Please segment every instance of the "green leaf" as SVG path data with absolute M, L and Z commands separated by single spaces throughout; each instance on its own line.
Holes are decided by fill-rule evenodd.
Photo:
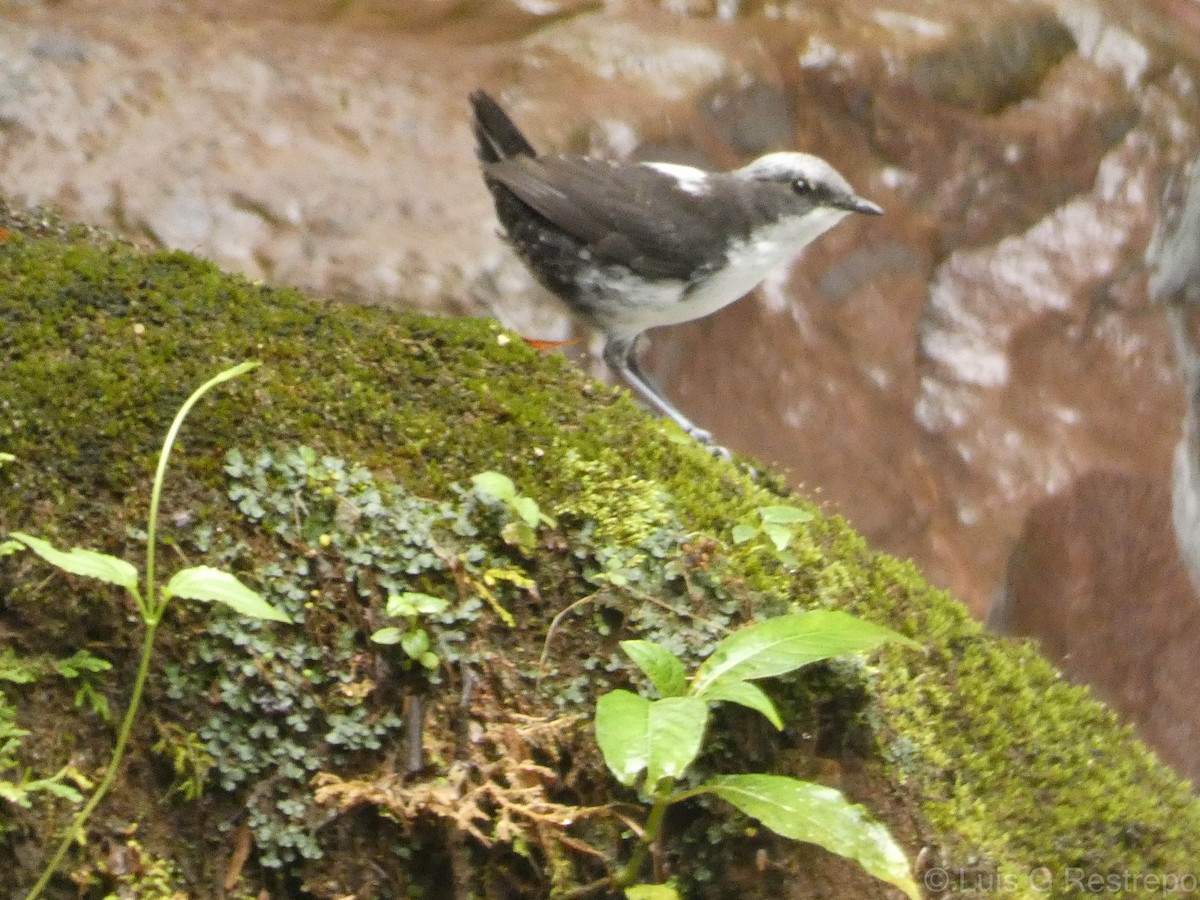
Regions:
M 401 636 L 400 645 L 406 655 L 413 659 L 418 659 L 430 649 L 430 640 L 427 632 L 423 629 L 416 629 Z
M 819 845 L 830 851 L 857 861 L 868 873 L 899 888 L 913 900 L 920 900 L 921 894 L 913 880 L 905 854 L 884 826 L 870 817 L 862 806 L 852 804 L 841 794 L 832 788 L 775 775 L 752 774 L 715 777 L 701 787 L 716 794 L 772 830 L 786 837 Z
M 531 528 L 536 528 L 540 521 L 540 511 L 537 502 L 528 496 L 516 496 L 511 501 L 511 505 L 513 509 L 524 523 Z
M 680 895 L 672 886 L 664 884 L 643 884 L 629 887 L 625 889 L 625 897 L 629 900 L 680 900 Z
M 628 691 L 617 690 L 603 695 L 597 703 L 595 726 L 598 744 L 609 768 L 623 784 L 633 785 L 642 771 L 646 770 L 646 789 L 651 791 L 660 779 L 680 777 L 698 753 L 709 716 L 705 701 L 690 697 L 674 697 L 654 702 Z
M 781 552 L 787 549 L 793 538 L 795 533 L 793 529 L 787 526 L 773 523 L 764 523 L 762 527 L 763 531 L 771 541 L 777 552 Z
M 417 660 L 420 665 L 427 669 L 433 670 L 437 668 L 439 664 L 439 659 L 437 655 L 431 652 L 425 652 Z
M 708 703 L 693 697 L 671 697 L 651 702 L 649 711 L 648 744 L 649 755 L 647 765 L 646 788 L 651 791 L 661 778 L 680 778 L 698 755 L 703 739 L 709 716 Z
M 493 471 L 487 471 L 473 476 L 472 481 L 476 493 L 500 501 L 511 501 L 517 494 L 515 486 L 511 479 L 500 473 Z
M 692 688 L 693 695 L 704 696 L 715 681 L 746 680 L 781 675 L 814 661 L 851 653 L 866 652 L 888 642 L 896 642 L 907 646 L 920 647 L 915 642 L 887 628 L 867 622 L 840 611 L 815 610 L 777 617 L 740 629 L 722 640 L 695 673 Z
M 188 599 L 220 602 L 246 617 L 289 623 L 293 620 L 269 604 L 256 592 L 246 587 L 233 575 L 224 571 L 204 566 L 182 569 L 173 576 L 163 590 L 165 597 L 182 597 Z
M 26 789 L 30 791 L 40 790 L 75 804 L 82 802 L 83 798 L 82 794 L 71 786 L 52 779 L 41 779 L 27 784 Z
M 505 524 L 501 530 L 501 537 L 507 544 L 526 551 L 531 550 L 537 546 L 537 535 L 533 528 L 523 521 L 513 521 Z
M 621 647 L 647 676 L 662 698 L 687 695 L 687 686 L 686 673 L 682 662 L 666 648 L 652 642 L 641 640 L 627 640 L 620 643 Z
M 387 597 L 385 609 L 388 616 L 400 618 L 404 618 L 415 616 L 417 612 L 415 605 L 409 600 L 407 594 L 391 594 Z
M 136 596 L 138 575 L 136 567 L 121 559 L 95 551 L 78 548 L 65 552 L 56 549 L 47 541 L 18 532 L 12 532 L 11 537 L 22 542 L 43 559 L 58 568 L 71 574 L 92 578 L 120 586 Z
M 419 614 L 430 615 L 435 615 L 443 612 L 449 607 L 449 601 L 443 598 L 421 593 L 413 592 L 409 592 L 408 595 L 414 607 Z
M 0 452 L 0 467 L 4 464 L 16 461 L 17 457 L 10 453 L 4 452 Z
M 763 524 L 792 525 L 810 521 L 814 518 L 814 514 L 810 511 L 786 505 L 774 505 L 757 509 Z
M 370 640 L 381 645 L 393 645 L 399 643 L 403 634 L 400 628 L 389 626 L 380 629 L 376 631 L 370 636 Z
M 405 617 L 423 614 L 438 614 L 445 611 L 449 604 L 448 600 L 418 592 L 404 592 L 400 594 L 392 594 L 387 597 L 386 611 L 389 616 L 398 617 Z
M 32 804 L 28 796 L 28 792 L 22 785 L 6 780 L 0 779 L 0 799 L 22 808 L 29 809 Z
M 26 549 L 26 545 L 17 540 L 5 540 L 0 543 L 0 557 L 2 557 Z
M 45 664 L 37 658 L 19 658 L 11 646 L 0 647 L 0 680 L 18 684 L 33 683 L 45 670 Z M 4 741 L 0 740 L 0 746 Z
M 709 686 L 701 698 L 707 701 L 723 701 L 732 702 L 760 712 L 780 731 L 784 726 L 781 718 L 771 699 L 759 688 L 750 682 L 737 680 L 718 680 Z
M 739 545 L 747 542 L 753 539 L 759 532 L 758 526 L 743 523 L 734 526 L 732 530 L 732 539 L 735 545 Z
M 626 786 L 632 786 L 646 766 L 648 759 L 648 746 L 647 737 L 650 700 L 626 690 L 615 690 L 602 695 L 597 702 L 594 724 L 597 741 L 606 764 L 618 780 Z
M 532 593 L 536 593 L 537 586 L 535 580 L 529 577 L 520 569 L 507 567 L 493 567 L 485 570 L 482 575 L 484 582 L 489 586 L 495 586 L 499 581 L 507 582 L 521 590 Z
M 80 649 L 70 657 L 59 660 L 54 663 L 54 667 L 59 674 L 68 679 L 76 678 L 86 672 L 95 673 L 105 672 L 113 668 L 110 662 L 95 656 L 85 649 Z

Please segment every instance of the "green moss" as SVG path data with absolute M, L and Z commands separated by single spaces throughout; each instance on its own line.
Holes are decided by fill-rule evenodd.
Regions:
M 775 476 L 754 480 L 639 412 L 624 393 L 593 384 L 556 355 L 542 356 L 486 320 L 450 320 L 315 302 L 295 292 L 248 283 L 182 253 L 144 253 L 91 235 L 27 221 L 24 233 L 0 243 L 0 449 L 18 457 L 0 470 L 0 533 L 17 528 L 136 557 L 155 447 L 177 406 L 194 386 L 233 362 L 258 358 L 265 366 L 200 405 L 186 426 L 162 503 L 171 559 L 206 560 L 233 568 L 304 622 L 296 630 L 245 625 L 206 610 L 181 610 L 162 648 L 153 714 L 174 713 L 216 761 L 205 808 L 231 829 L 247 813 L 265 862 L 312 858 L 342 839 L 313 802 L 308 779 L 321 770 L 368 774 L 400 752 L 403 698 L 419 692 L 445 704 L 430 759 L 453 760 L 451 695 L 367 640 L 388 590 L 421 590 L 459 602 L 449 621 L 438 622 L 452 686 L 476 669 L 488 675 L 491 702 L 533 709 L 537 660 L 549 621 L 571 603 L 590 596 L 551 641 L 545 689 L 563 710 L 586 714 L 594 691 L 632 677 L 615 648 L 617 637 L 644 636 L 698 658 L 725 625 L 795 605 L 840 607 L 898 629 L 929 647 L 926 655 L 886 650 L 871 666 L 829 667 L 782 691 L 797 721 L 870 730 L 890 783 L 912 806 L 898 821 L 921 821 L 910 849 L 937 843 L 950 863 L 1016 876 L 1043 865 L 1061 879 L 1068 870 L 1189 872 L 1200 857 L 1200 810 L 1187 789 L 1084 691 L 1070 686 L 1032 650 L 984 635 L 954 600 L 926 586 L 912 566 L 874 554 L 841 519 L 819 517 L 799 528 L 788 563 L 756 542 L 733 547 L 729 527 L 782 494 Z M 0 559 L 0 601 L 25 654 L 63 655 L 100 641 L 126 676 L 138 634 L 126 625 L 116 593 L 38 576 L 17 556 Z M 485 469 L 503 472 L 561 522 L 529 556 L 505 544 L 489 510 L 476 510 L 463 486 Z M 488 613 L 471 587 L 491 567 L 529 574 L 537 592 L 504 581 L 496 589 L 517 622 L 513 630 Z M 71 738 L 41 727 L 25 739 L 40 770 L 53 771 L 67 759 Z M 152 817 L 172 778 L 128 787 L 129 805 Z M 603 803 L 603 776 L 592 776 L 587 800 Z M 524 838 L 508 843 L 538 860 Z M 187 877 L 211 877 L 200 860 Z M 696 867 L 720 873 L 715 857 Z M 147 724 L 138 746 L 155 742 Z M 484 663 L 484 647 L 505 663 Z

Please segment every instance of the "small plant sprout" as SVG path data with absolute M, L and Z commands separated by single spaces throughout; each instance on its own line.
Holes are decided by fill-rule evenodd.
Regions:
M 761 535 L 767 538 L 777 555 L 787 564 L 793 564 L 794 560 L 789 558 L 788 549 L 798 530 L 798 526 L 813 519 L 813 512 L 786 505 L 772 505 L 755 509 L 754 515 L 734 526 L 732 530 L 732 540 L 735 545 L 740 545 L 748 542 Z
M 608 881 L 613 888 L 628 888 L 627 897 L 668 898 L 675 896 L 669 885 L 634 885 L 649 852 L 659 838 L 668 806 L 704 793 L 714 794 L 782 836 L 819 845 L 858 862 L 870 874 L 901 889 L 912 900 L 921 898 L 905 856 L 886 828 L 836 790 L 822 785 L 770 774 L 717 775 L 696 787 L 678 792 L 675 785 L 686 773 L 703 746 L 711 702 L 728 701 L 759 711 L 779 730 L 784 725 L 771 699 L 753 681 L 783 675 L 811 662 L 845 654 L 866 652 L 888 642 L 914 647 L 919 645 L 895 632 L 839 611 L 817 610 L 786 615 L 742 628 L 723 639 L 689 679 L 682 662 L 663 646 L 644 640 L 625 641 L 620 645 L 649 680 L 661 698 L 655 701 L 626 690 L 613 690 L 598 698 L 595 719 L 596 737 L 607 766 L 623 785 L 637 786 L 651 808 L 640 840 L 627 864 Z M 653 886 L 657 893 L 643 891 Z
M 145 628 L 138 668 L 130 698 L 107 769 L 96 790 L 76 816 L 26 899 L 33 900 L 42 894 L 73 842 L 84 838 L 84 825 L 114 782 L 132 730 L 149 671 L 156 630 L 172 597 L 223 603 L 241 616 L 287 623 L 291 620 L 228 572 L 200 565 L 177 571 L 161 589 L 156 582 L 155 556 L 158 510 L 167 465 L 174 442 L 190 410 L 210 389 L 256 368 L 258 363 L 246 362 L 223 371 L 196 389 L 179 409 L 164 439 L 152 485 L 146 531 L 147 540 L 143 590 L 139 587 L 142 577 L 133 565 L 122 559 L 88 549 L 58 550 L 45 540 L 15 531 L 9 537 L 59 569 L 73 575 L 95 579 L 124 588 L 135 603 Z M 89 664 L 76 658 L 73 667 L 86 670 Z
M 54 664 L 55 671 L 64 678 L 79 681 L 74 700 L 77 708 L 86 706 L 107 722 L 111 722 L 111 715 L 106 698 L 98 690 L 95 683 L 95 676 L 111 669 L 111 663 L 93 655 L 85 649 L 80 649 L 70 657 L 59 660 Z
M 439 657 L 431 649 L 432 642 L 428 632 L 418 623 L 422 615 L 437 615 L 443 613 L 449 606 L 448 600 L 417 592 L 405 592 L 400 594 L 390 594 L 385 605 L 388 616 L 405 620 L 405 627 L 389 626 L 377 630 L 370 636 L 373 642 L 383 645 L 399 645 L 408 657 L 427 669 L 435 669 L 439 664 Z
M 486 502 L 501 505 L 512 519 L 502 527 L 501 535 L 505 542 L 523 551 L 532 551 L 536 546 L 536 528 L 543 523 L 552 528 L 556 527 L 556 522 L 552 517 L 542 512 L 535 500 L 518 492 L 516 486 L 509 477 L 494 471 L 486 471 L 472 477 L 474 493 Z

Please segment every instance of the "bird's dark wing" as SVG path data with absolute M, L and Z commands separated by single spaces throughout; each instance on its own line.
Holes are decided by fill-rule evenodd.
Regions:
M 499 183 L 548 222 L 580 242 L 597 260 L 622 264 L 643 277 L 686 279 L 722 261 L 725 233 L 702 199 L 681 189 L 673 177 L 646 166 L 614 163 L 579 157 L 539 157 L 518 156 L 485 166 L 485 177 Z

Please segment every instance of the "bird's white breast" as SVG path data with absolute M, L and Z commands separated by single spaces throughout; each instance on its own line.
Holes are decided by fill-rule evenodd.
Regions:
M 655 282 L 648 281 L 618 266 L 587 270 L 580 274 L 576 282 L 585 298 L 584 304 L 600 325 L 611 334 L 635 335 L 650 328 L 677 324 L 706 316 L 738 300 L 756 287 L 777 267 L 790 261 L 809 243 L 843 219 L 848 213 L 841 209 L 818 208 L 801 217 L 790 217 L 759 229 L 752 237 L 736 241 L 727 248 L 725 266 L 690 286 L 678 280 Z
M 660 324 L 674 324 L 708 315 L 739 299 L 760 284 L 773 270 L 793 259 L 805 246 L 844 218 L 848 212 L 839 209 L 819 208 L 802 217 L 785 219 L 759 230 L 753 237 L 732 244 L 727 252 L 726 267 L 716 272 L 691 290 L 673 318 Z

